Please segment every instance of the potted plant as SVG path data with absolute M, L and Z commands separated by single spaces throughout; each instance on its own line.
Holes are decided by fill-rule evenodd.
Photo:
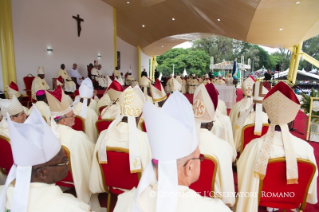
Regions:
M 309 140 L 319 142 L 319 134 L 315 134 L 311 133 L 312 132 L 314 132 L 319 133 L 319 109 L 316 111 L 312 110 L 312 115 L 310 129 L 310 134 Z M 301 93 L 301 94 L 303 98 L 301 106 L 302 107 L 300 108 L 304 110 L 304 113 L 308 115 L 310 112 L 310 108 L 311 98 L 309 97 L 319 97 L 319 91 L 316 91 L 313 87 L 310 93 L 310 96 L 305 95 L 307 94 Z M 314 108 L 314 105 L 313 106 Z

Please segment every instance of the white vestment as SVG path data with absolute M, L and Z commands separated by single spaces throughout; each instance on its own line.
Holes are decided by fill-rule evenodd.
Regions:
M 122 77 L 116 78 L 115 76 L 115 80 L 121 84 L 123 87 L 124 85 L 124 79 L 123 81 Z
M 225 103 L 225 102 L 220 99 L 218 99 L 218 103 L 217 108 L 222 114 L 227 116 L 228 114 L 227 113 L 227 109 Z
M 119 104 L 117 103 L 115 104 L 113 104 L 103 109 L 101 113 L 101 119 L 112 119 L 114 120 L 117 116 L 121 114 L 121 108 Z
M 32 111 L 34 106 L 37 108 L 41 115 L 45 117 L 46 119 L 47 124 L 50 126 L 51 124 L 51 112 L 49 107 L 48 104 L 43 101 L 37 101 L 37 102 L 33 104 L 33 105 L 29 110 L 27 115 L 30 115 Z
M 103 87 L 107 87 L 107 83 L 105 78 L 103 78 L 99 70 L 95 68 L 92 68 L 91 73 L 91 75 L 94 75 L 94 78 L 97 82 L 98 80 L 99 86 Z
M 180 91 L 184 94 L 188 93 L 187 92 L 187 83 L 185 79 L 183 79 L 181 85 L 182 83 L 182 91 Z
M 10 137 L 9 134 L 8 124 L 6 118 L 3 118 L 1 122 L 0 123 L 0 135 L 4 136 L 8 138 Z
M 32 83 L 31 91 L 32 95 L 32 99 L 36 100 L 36 92 L 40 90 L 49 90 L 50 88 L 45 79 L 41 79 L 41 78 L 37 76 L 38 77 L 35 77 Z
M 228 142 L 232 149 L 232 161 L 236 161 L 235 160 L 237 156 L 237 152 L 235 146 L 231 124 L 230 119 L 228 116 L 222 114 L 218 111 L 219 112 L 219 116 L 217 118 L 216 114 L 215 117 L 212 130 L 211 131 L 214 135 L 223 140 Z
M 70 105 L 72 105 L 73 101 L 73 100 L 69 95 L 65 95 L 66 98 Z
M 239 117 L 239 113 L 241 112 L 245 112 L 253 103 L 253 99 L 252 97 L 248 98 L 245 96 L 244 98 L 232 106 L 229 116 L 232 124 L 233 133 L 234 133 L 234 129 L 237 121 Z
M 106 137 L 107 130 L 102 131 L 97 142 L 95 147 L 90 179 L 90 184 L 89 186 L 92 193 L 101 193 L 106 192 L 104 189 L 104 183 L 97 156 L 96 156 L 101 144 L 102 140 L 107 139 L 107 147 L 118 147 L 126 149 L 129 149 L 129 139 L 128 124 L 126 123 L 120 122 L 113 130 L 107 138 Z M 139 148 L 141 159 L 142 171 L 151 159 L 152 159 L 147 134 L 139 130 L 138 131 L 138 138 Z
M 93 99 L 89 99 L 91 100 L 89 106 L 87 106 L 96 112 L 97 115 L 98 113 L 97 104 L 97 100 Z M 80 98 L 80 96 L 76 96 L 75 99 L 76 100 Z
M 63 193 L 59 187 L 54 184 L 38 183 L 30 183 L 29 197 L 28 204 L 28 212 L 86 212 L 90 212 L 90 206 L 82 202 L 71 194 L 67 194 Z M 13 197 L 14 189 L 13 182 L 7 187 L 6 206 L 6 210 L 10 211 Z M 3 190 L 3 186 L 0 186 L 0 194 Z
M 95 124 L 98 119 L 98 117 L 95 111 L 89 107 L 86 108 L 85 128 L 85 132 L 86 134 L 89 138 L 91 142 L 96 143 L 98 136 L 98 132 L 96 128 Z M 73 107 L 73 111 L 76 115 L 81 116 L 82 104 L 84 103 L 79 102 Z
M 246 146 L 237 163 L 238 177 L 238 192 L 259 192 L 259 179 L 254 177 L 254 169 L 258 156 L 266 135 L 265 135 L 260 138 L 255 139 Z M 314 156 L 314 148 L 305 141 L 298 138 L 290 134 L 290 138 L 296 157 L 309 160 L 316 165 L 316 160 Z M 239 197 L 237 201 L 236 208 L 236 212 L 258 212 L 258 197 Z M 285 152 L 283 144 L 281 132 L 274 132 L 274 139 L 271 148 L 270 158 L 285 157 Z M 317 180 L 318 172 L 317 170 L 310 185 L 307 198 L 307 202 L 311 204 L 317 204 Z
M 196 79 L 190 79 L 189 84 L 188 90 L 189 94 L 194 94 L 194 93 L 196 89 L 198 84 L 198 80 Z
M 82 78 L 81 80 L 82 77 L 80 73 L 79 73 L 77 69 L 73 70 L 75 69 L 71 69 L 69 72 L 69 76 L 72 77 L 78 78 L 77 79 L 77 84 L 80 85 L 81 85 L 81 84 L 83 80 Z
M 70 76 L 68 75 L 67 71 L 60 69 L 59 71 L 58 69 L 57 77 L 61 76 L 64 79 L 65 89 L 66 92 L 71 92 L 73 93 L 76 89 L 76 85 L 72 80 Z M 66 81 L 69 80 L 71 81 Z
M 220 199 L 200 196 L 193 190 L 186 186 L 178 185 L 178 201 L 177 205 L 176 212 L 196 212 L 194 211 L 203 212 L 207 211 L 212 212 L 232 212 Z M 138 199 L 137 203 L 140 208 L 142 212 L 151 212 L 156 211 L 157 189 L 157 183 L 153 183 L 147 187 L 141 194 Z M 114 210 L 114 212 L 130 212 L 134 195 L 136 191 L 136 188 L 135 188 L 122 194 L 118 196 L 118 200 Z
M 241 151 L 241 147 L 243 142 L 242 137 L 242 131 L 243 127 L 250 124 L 254 124 L 255 122 L 255 118 L 256 114 L 253 110 L 245 119 L 243 125 L 238 128 L 235 127 L 233 130 L 234 130 L 233 135 L 234 133 L 234 140 L 236 148 L 236 151 L 239 152 Z M 262 118 L 259 120 L 261 120 L 263 124 L 268 124 L 268 117 L 266 113 L 262 112 Z
M 221 139 L 216 136 L 211 132 L 206 129 L 200 129 L 200 138 L 199 145 L 200 153 L 206 155 L 212 156 L 216 159 L 218 163 L 218 167 L 215 180 L 214 188 L 215 192 L 235 192 L 233 175 L 232 168 L 232 158 L 233 154 L 232 147 L 225 141 Z M 221 200 L 231 208 L 235 203 L 235 196 L 222 195 Z
M 70 157 L 72 173 L 75 188 L 77 196 L 80 200 L 88 204 L 90 200 L 91 194 L 89 187 L 89 180 L 92 161 L 94 148 L 94 144 L 90 141 L 86 134 L 81 131 L 77 131 L 68 126 L 58 124 L 58 130 L 61 136 L 60 140 L 62 145 L 68 148 L 70 152 Z
M 111 100 L 108 94 L 106 93 L 104 93 L 104 94 L 100 100 L 99 100 L 97 104 L 98 114 L 100 114 L 99 109 L 99 108 L 103 106 L 107 106 L 111 104 Z

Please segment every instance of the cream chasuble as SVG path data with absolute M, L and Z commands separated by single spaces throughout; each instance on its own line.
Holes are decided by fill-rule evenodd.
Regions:
M 99 100 L 97 104 L 98 114 L 100 114 L 99 109 L 99 108 L 103 106 L 107 106 L 111 104 L 111 100 L 108 94 L 106 93 L 104 93 L 104 94 L 100 100 Z
M 46 119 L 47 124 L 50 126 L 51 124 L 51 112 L 49 107 L 48 104 L 43 101 L 37 101 L 37 102 L 33 104 L 33 105 L 28 112 L 27 116 L 28 115 L 30 115 L 32 111 L 34 106 L 37 108 L 41 115 L 45 117 Z
M 206 197 L 202 197 L 193 190 L 186 186 L 178 185 L 178 201 L 177 205 L 176 212 L 193 212 L 198 211 L 203 212 L 201 211 L 220 212 L 232 212 L 220 199 Z M 137 202 L 142 212 L 147 212 L 156 211 L 157 189 L 157 182 L 150 185 L 143 191 L 139 197 L 138 202 Z M 114 212 L 130 212 L 133 199 L 134 195 L 136 192 L 136 188 L 135 188 L 122 194 L 118 196 L 118 200 L 114 210 Z
M 225 103 L 225 102 L 220 99 L 218 99 L 217 109 L 222 113 L 222 114 L 227 116 L 228 114 L 227 113 L 227 109 Z
M 220 113 L 217 108 L 216 114 L 217 113 L 219 113 L 218 118 L 215 114 L 215 119 L 213 123 L 213 127 L 211 131 L 214 135 L 223 140 L 228 142 L 232 149 L 232 161 L 236 161 L 235 160 L 237 156 L 237 152 L 235 146 L 231 124 L 230 119 L 229 117 Z
M 40 90 L 49 90 L 50 88 L 45 79 L 41 79 L 41 78 L 37 76 L 38 77 L 35 77 L 32 83 L 31 91 L 32 93 L 32 99 L 36 100 L 36 92 Z
M 57 126 L 61 136 L 60 140 L 62 145 L 68 148 L 70 151 L 71 159 L 70 157 L 71 164 L 72 174 L 74 182 L 77 198 L 86 203 L 89 203 L 91 195 L 92 194 L 89 189 L 89 182 L 90 172 L 92 161 L 94 148 L 95 146 L 83 132 L 74 130 L 70 127 L 63 125 L 58 124 Z
M 36 183 L 31 183 L 30 185 L 28 205 L 28 212 L 86 212 L 90 212 L 90 206 L 84 203 L 70 194 L 64 194 L 60 188 L 54 184 Z M 11 207 L 14 190 L 13 184 L 10 184 L 7 190 L 6 209 L 10 211 Z M 0 192 L 1 194 L 4 186 L 0 186 Z
M 90 103 L 88 107 L 95 111 L 96 113 L 97 114 L 98 114 L 97 103 L 98 102 L 94 99 L 91 99 Z M 76 100 L 80 98 L 80 96 L 76 96 L 75 99 Z M 71 104 L 72 106 L 73 101 Z
M 102 131 L 97 142 L 95 147 L 90 178 L 90 184 L 89 186 L 92 193 L 101 193 L 105 192 L 103 179 L 98 160 L 97 153 L 101 144 L 101 140 L 107 139 L 107 147 L 118 147 L 123 148 L 129 150 L 129 139 L 128 124 L 126 123 L 120 122 L 113 130 L 109 137 L 105 138 L 107 130 Z M 139 130 L 138 131 L 138 137 L 139 149 L 141 158 L 142 170 L 143 170 L 151 159 L 151 153 L 148 140 L 147 134 Z
M 265 135 L 260 138 L 255 139 L 246 146 L 244 150 L 237 163 L 238 177 L 238 192 L 258 192 L 259 188 L 259 179 L 254 177 L 254 170 L 255 164 L 257 160 L 260 149 L 265 138 Z M 295 154 L 297 158 L 307 159 L 316 165 L 316 160 L 315 160 L 313 147 L 305 141 L 298 138 L 290 134 L 290 140 L 292 144 Z M 258 197 L 241 197 L 243 198 L 238 198 L 236 206 L 236 212 L 258 212 Z M 281 132 L 275 131 L 274 136 L 273 144 L 271 146 L 271 151 L 270 158 L 285 157 L 285 152 L 283 144 L 282 136 Z M 317 181 L 318 171 L 316 171 L 313 180 L 310 185 L 308 193 L 307 202 L 311 204 L 317 204 Z
M 181 82 L 182 86 L 182 91 L 180 91 L 184 94 L 187 93 L 187 83 L 185 79 L 182 79 L 182 84 Z
M 9 134 L 8 124 L 6 118 L 3 118 L 1 122 L 0 123 L 0 135 L 4 136 L 8 138 L 10 137 Z
M 237 121 L 239 117 L 239 113 L 242 112 L 246 111 L 253 103 L 253 98 L 251 97 L 247 98 L 246 95 L 243 99 L 232 106 L 229 116 L 232 124 L 233 134 L 234 132 L 236 121 Z
M 244 121 L 243 125 L 238 128 L 237 130 L 236 126 L 233 133 L 234 135 L 234 140 L 236 148 L 236 151 L 239 152 L 241 151 L 241 146 L 243 141 L 242 140 L 242 131 L 243 127 L 250 124 L 254 124 L 255 123 L 255 119 L 256 113 L 253 111 L 248 115 Z M 268 124 L 268 117 L 266 113 L 262 112 L 262 117 L 261 119 L 263 124 Z
M 97 140 L 98 136 L 98 132 L 96 128 L 95 124 L 98 119 L 98 117 L 95 111 L 89 107 L 88 106 L 86 110 L 85 127 L 85 132 L 86 134 L 89 138 L 91 142 L 95 144 Z M 81 116 L 82 104 L 84 103 L 79 102 L 73 107 L 73 111 L 76 115 Z
M 92 73 L 90 74 L 95 76 L 95 80 L 98 81 L 99 85 L 99 86 L 103 87 L 107 87 L 107 83 L 105 78 L 101 77 L 101 74 L 99 70 L 95 68 L 92 68 L 91 72 Z
M 232 168 L 232 159 L 233 154 L 231 146 L 225 141 L 217 137 L 211 132 L 206 129 L 200 129 L 200 135 L 199 148 L 201 154 L 213 156 L 218 162 L 218 167 L 215 180 L 215 192 L 235 192 L 233 175 Z M 235 203 L 235 197 L 230 195 L 230 198 L 228 195 L 224 195 L 220 198 L 227 206 L 232 207 Z
M 72 93 L 76 90 L 76 84 L 74 83 L 68 74 L 67 71 L 60 69 L 59 71 L 58 69 L 57 77 L 61 76 L 64 80 L 65 86 L 65 91 L 69 92 L 73 92 Z M 65 81 L 67 80 L 71 80 L 72 81 Z
M 73 102 L 73 100 L 69 95 L 65 95 L 67 100 L 68 101 L 71 106 Z

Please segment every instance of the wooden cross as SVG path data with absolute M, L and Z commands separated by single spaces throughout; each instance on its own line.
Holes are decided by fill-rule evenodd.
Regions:
M 77 22 L 78 36 L 79 37 L 80 37 L 81 31 L 81 22 L 84 22 L 84 19 L 80 18 L 80 17 L 77 13 L 77 16 L 72 16 Z

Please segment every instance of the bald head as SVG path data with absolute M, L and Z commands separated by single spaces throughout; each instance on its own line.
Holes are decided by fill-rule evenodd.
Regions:
M 77 68 L 77 64 L 75 62 L 73 65 L 73 69 L 76 70 Z

